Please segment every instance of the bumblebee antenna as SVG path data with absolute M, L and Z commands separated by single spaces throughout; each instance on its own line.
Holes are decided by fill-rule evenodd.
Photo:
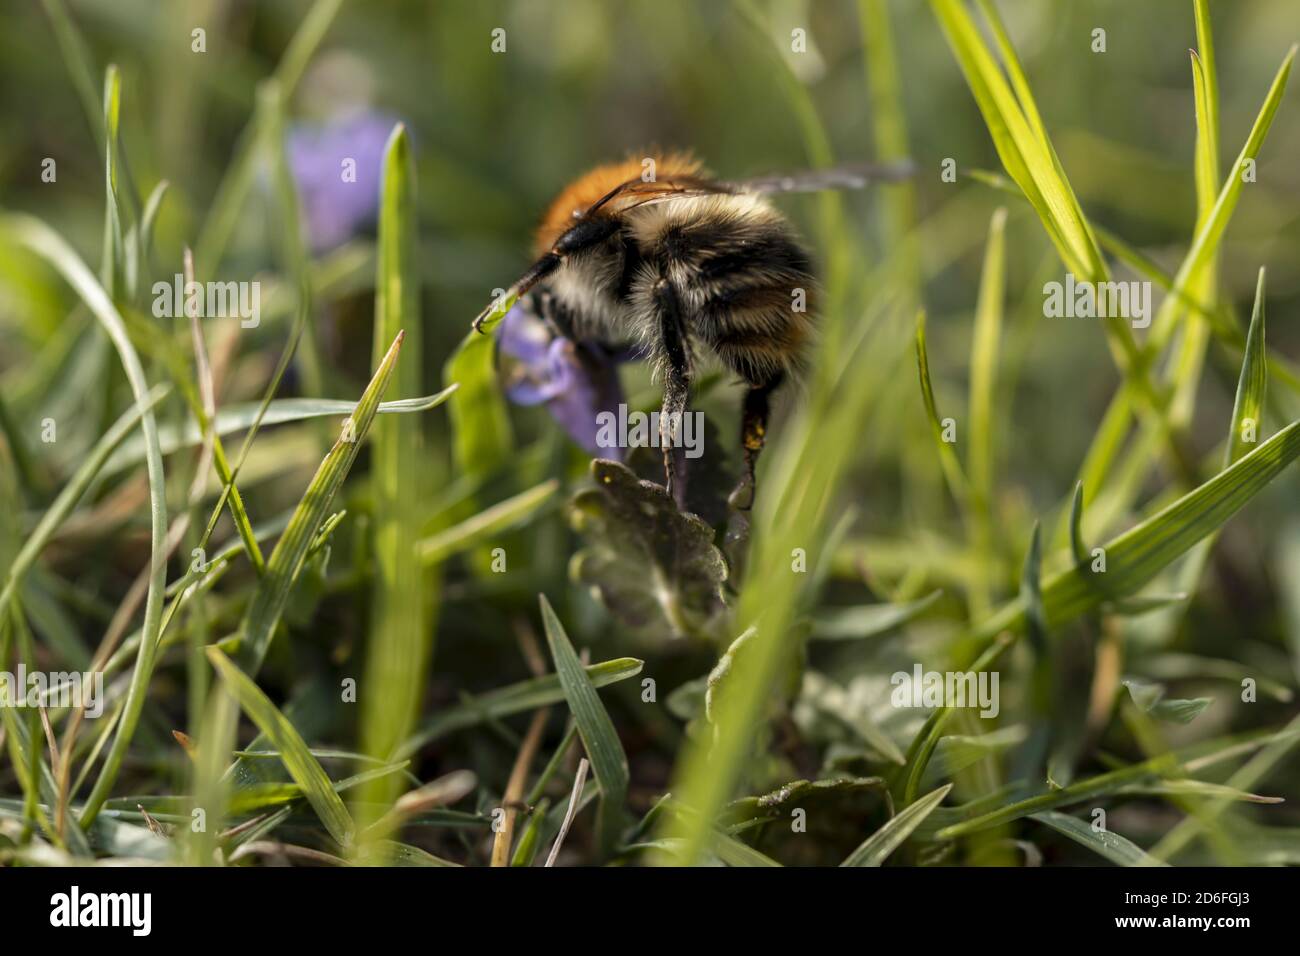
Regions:
M 505 291 L 503 295 L 490 302 L 473 320 L 472 327 L 475 332 L 484 333 L 484 324 L 494 312 L 499 311 L 503 314 L 518 298 L 528 292 L 532 287 L 555 271 L 563 261 L 563 256 L 553 251 L 547 253 L 535 262 L 524 275 Z

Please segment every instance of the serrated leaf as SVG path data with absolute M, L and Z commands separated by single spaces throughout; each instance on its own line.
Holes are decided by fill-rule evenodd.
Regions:
M 674 635 L 709 636 L 715 631 L 726 610 L 721 586 L 729 574 L 725 561 L 713 542 L 714 530 L 695 515 L 682 513 L 662 486 L 641 479 L 618 462 L 597 459 L 591 465 L 597 487 L 579 492 L 571 502 L 570 521 L 586 542 L 586 547 L 575 555 L 570 566 L 572 577 L 589 586 L 615 617 L 641 632 Z

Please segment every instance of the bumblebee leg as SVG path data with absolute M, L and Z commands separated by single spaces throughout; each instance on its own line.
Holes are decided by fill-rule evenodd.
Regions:
M 729 501 L 733 508 L 745 512 L 752 508 L 755 495 L 755 471 L 757 458 L 764 446 L 770 407 L 770 396 L 782 383 L 782 376 L 778 375 L 764 384 L 751 386 L 746 393 L 743 404 L 741 432 L 741 443 L 743 455 L 743 472 L 739 484 L 729 497 Z
M 685 508 L 686 482 L 685 460 L 678 447 L 684 431 L 684 421 L 690 386 L 690 362 L 685 320 L 677 294 L 667 279 L 661 278 L 656 281 L 653 292 L 658 313 L 660 329 L 660 351 L 663 359 L 664 381 L 664 395 L 659 424 L 660 443 L 664 459 L 666 487 L 680 508 Z

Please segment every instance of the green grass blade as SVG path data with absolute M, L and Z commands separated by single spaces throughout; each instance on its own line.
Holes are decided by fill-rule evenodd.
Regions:
M 992 410 L 996 386 L 1005 293 L 1005 226 L 1007 215 L 1005 208 L 998 208 L 991 219 L 976 311 L 972 347 L 969 410 L 971 436 L 968 465 L 975 501 L 986 514 L 992 497 L 993 479 L 993 441 Z
M 948 784 L 918 799 L 903 809 L 869 837 L 844 860 L 841 866 L 854 867 L 879 867 L 942 802 L 952 788 L 953 784 Z
M 256 684 L 216 647 L 209 647 L 206 654 L 224 684 L 236 698 L 240 706 L 279 752 L 285 767 L 337 843 L 345 847 L 350 845 L 355 828 L 353 821 L 330 779 L 291 722 L 286 719 Z
M 151 389 L 144 404 L 132 405 L 99 440 L 51 505 L 46 510 L 9 566 L 3 590 L 0 594 L 0 620 L 6 612 L 26 572 L 98 475 L 113 451 L 136 427 L 143 412 L 152 411 L 170 391 L 166 386 L 158 385 Z
M 1300 454 L 1300 421 L 1282 430 L 1227 469 L 1105 545 L 1106 564 L 1105 593 L 1124 597 L 1137 592 L 1173 561 L 1228 520 Z M 1043 603 L 1049 627 L 1057 627 L 1098 604 L 1104 596 L 1090 579 L 1092 572 L 1088 566 L 1072 568 L 1051 578 L 1043 586 Z M 1016 600 L 979 629 L 982 634 L 994 633 L 1009 619 L 1023 627 L 1024 604 Z
M 38 220 L 18 213 L 0 217 L 0 225 L 15 241 L 48 261 L 71 285 L 105 329 L 119 355 L 137 405 L 141 408 L 141 423 L 146 449 L 146 464 L 150 497 L 151 561 L 142 639 L 128 694 L 126 709 L 103 767 L 81 817 L 82 829 L 89 827 L 108 794 L 136 728 L 153 667 L 156 644 L 160 630 L 164 597 L 166 566 L 161 557 L 165 551 L 167 520 L 164 473 L 155 417 L 149 405 L 149 390 L 140 361 L 121 317 L 107 293 L 71 247 L 59 235 Z
M 994 456 L 993 415 L 1004 308 L 1006 263 L 1005 238 L 1006 209 L 1000 206 L 991 219 L 978 297 L 973 334 L 968 408 L 970 444 L 967 459 L 970 481 L 972 512 L 972 545 L 978 553 L 992 554 L 994 539 Z M 977 618 L 987 613 L 991 604 L 991 583 L 986 573 L 972 590 L 972 611 Z
M 1097 831 L 1089 824 L 1075 817 L 1056 811 L 1045 811 L 1029 815 L 1033 819 L 1039 821 L 1105 858 L 1121 866 L 1152 865 L 1164 865 L 1124 837 L 1106 830 Z
M 546 706 L 566 700 L 565 690 L 556 674 L 550 674 L 521 682 L 473 697 L 423 722 L 414 734 L 395 753 L 395 759 L 409 757 L 426 744 L 449 733 L 485 722 Z M 585 672 L 593 687 L 599 688 L 640 674 L 644 662 L 634 658 L 619 658 L 586 667 Z
M 262 426 L 291 423 L 324 417 L 347 417 L 357 410 L 358 402 L 338 399 L 304 398 L 272 400 L 262 414 L 262 403 L 240 403 L 223 407 L 216 413 L 214 432 L 219 438 L 250 429 L 255 425 Z M 159 443 L 164 456 L 199 445 L 204 437 L 198 421 L 191 418 L 182 424 L 165 423 L 159 427 Z M 430 410 L 442 404 L 456 391 L 454 384 L 439 392 L 424 397 L 383 402 L 376 409 L 377 415 L 406 414 Z M 136 464 L 144 457 L 143 442 L 129 438 L 109 459 L 104 468 L 105 474 L 111 475 Z
M 243 669 L 254 676 L 261 665 L 312 543 L 351 467 L 375 417 L 378 405 L 392 375 L 402 344 L 402 336 L 399 332 L 359 400 L 355 413 L 345 420 L 340 436 L 322 462 L 271 555 L 240 628 L 241 641 L 238 658 Z
M 1232 465 L 1244 455 L 1262 432 L 1264 404 L 1267 385 L 1267 367 L 1265 337 L 1265 270 L 1261 268 L 1258 275 L 1256 294 L 1247 339 L 1246 349 L 1234 402 L 1231 429 L 1224 467 Z
M 598 825 L 599 840 L 604 853 L 610 853 L 617 842 L 629 780 L 627 760 L 613 724 L 558 618 L 543 594 L 539 598 L 544 627 L 558 677 L 571 710 L 601 792 Z
M 1106 266 L 1071 187 L 1059 168 L 1017 61 L 1011 58 L 1007 64 L 1021 98 L 1016 96 L 961 0 L 931 0 L 931 5 L 955 53 L 986 122 L 1004 166 L 1035 207 L 1068 268 L 1081 277 L 1100 282 L 1107 276 Z M 985 12 L 999 37 L 1005 37 L 994 8 L 985 4 Z M 1004 56 L 1011 48 L 1004 44 Z
M 105 131 L 104 159 L 105 181 L 105 215 L 103 244 L 101 256 L 100 281 L 114 302 L 122 295 L 125 278 L 125 259 L 124 232 L 119 201 L 118 182 L 118 142 L 120 119 L 120 100 L 121 88 L 120 73 L 114 64 L 106 69 L 103 105 L 103 127 Z
M 944 440 L 945 425 L 939 414 L 933 390 L 928 360 L 926 333 L 926 318 L 923 310 L 917 314 L 915 343 L 916 359 L 923 400 L 938 451 L 943 472 L 951 494 L 964 511 L 970 499 L 970 487 L 952 443 Z
M 559 491 L 559 483 L 553 478 L 479 512 L 462 522 L 419 541 L 417 546 L 420 559 L 426 565 L 441 562 L 452 555 L 470 549 L 494 535 L 519 525 L 539 511 Z
M 1243 177 L 1246 167 L 1255 162 L 1268 134 L 1281 102 L 1298 47 L 1293 44 L 1278 70 L 1245 144 L 1233 165 L 1208 216 L 1198 229 L 1195 238 L 1174 278 L 1174 292 L 1167 296 L 1156 315 L 1146 347 L 1147 356 L 1158 353 L 1173 333 L 1182 295 L 1188 291 L 1195 278 L 1216 253 L 1239 200 L 1245 183 Z
M 374 757 L 385 756 L 409 735 L 416 717 L 431 650 L 431 594 L 425 590 L 417 543 L 421 513 L 430 497 L 423 456 L 423 437 L 419 418 L 398 415 L 375 423 L 372 444 L 373 543 L 375 564 L 371 619 L 371 640 L 364 685 L 384 691 L 363 695 L 361 719 L 363 750 Z M 386 343 L 406 329 L 408 358 L 394 370 L 390 389 L 399 396 L 418 396 L 421 386 L 421 326 L 418 273 L 416 268 L 415 175 L 409 137 L 400 123 L 391 133 L 385 151 L 381 195 L 374 349 L 376 363 L 381 359 Z M 388 804 L 399 794 L 400 778 L 384 777 L 358 791 L 360 801 Z M 386 838 L 387 832 L 367 833 L 366 840 Z

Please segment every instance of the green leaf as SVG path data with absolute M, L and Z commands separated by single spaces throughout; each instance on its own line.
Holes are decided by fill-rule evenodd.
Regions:
M 334 497 L 346 478 L 375 416 L 380 399 L 392 374 L 402 343 L 402 336 L 399 332 L 363 394 L 352 416 L 346 419 L 342 433 L 322 462 L 274 549 L 241 624 L 239 659 L 245 671 L 257 674 L 316 535 L 328 515 Z
M 444 382 L 456 382 L 460 386 L 456 399 L 448 406 L 454 438 L 453 448 L 457 474 L 468 477 L 480 477 L 499 470 L 505 466 L 514 448 L 514 438 L 495 367 L 495 340 L 493 336 L 471 331 L 444 366 Z
M 245 712 L 280 752 L 285 767 L 337 843 L 345 848 L 350 845 L 355 827 L 354 823 L 330 779 L 291 722 L 286 719 L 257 685 L 217 648 L 210 646 L 207 650 L 208 659 Z
M 948 784 L 916 800 L 897 814 L 868 838 L 843 861 L 842 866 L 865 867 L 880 867 L 894 850 L 905 841 L 927 816 L 937 808 L 952 788 L 953 784 Z
M 538 595 L 545 632 L 558 676 L 601 791 L 598 824 L 599 840 L 604 853 L 609 853 L 614 848 L 619 832 L 629 779 L 627 760 L 612 722 L 561 624 L 544 595 Z
M 596 487 L 578 493 L 571 502 L 570 521 L 587 543 L 573 558 L 570 567 L 574 579 L 592 588 L 613 616 L 636 630 L 649 634 L 707 636 L 714 632 L 726 611 L 721 588 L 729 573 L 724 559 L 713 543 L 714 530 L 695 515 L 680 512 L 662 485 L 638 479 L 628 468 L 614 461 L 594 460 L 591 467 Z
M 449 733 L 500 718 L 550 705 L 566 699 L 565 692 L 557 675 L 550 674 L 517 683 L 473 697 L 468 697 L 458 705 L 445 710 L 420 724 L 416 731 L 395 753 L 398 758 L 409 757 L 426 744 Z M 643 661 L 633 658 L 619 658 L 585 667 L 586 674 L 593 686 L 598 688 L 636 676 L 643 668 Z
M 1055 811 L 1045 811 L 1029 815 L 1034 819 L 1054 829 L 1080 844 L 1121 866 L 1147 865 L 1165 865 L 1122 836 L 1108 831 L 1097 831 L 1089 824 L 1074 817 Z

